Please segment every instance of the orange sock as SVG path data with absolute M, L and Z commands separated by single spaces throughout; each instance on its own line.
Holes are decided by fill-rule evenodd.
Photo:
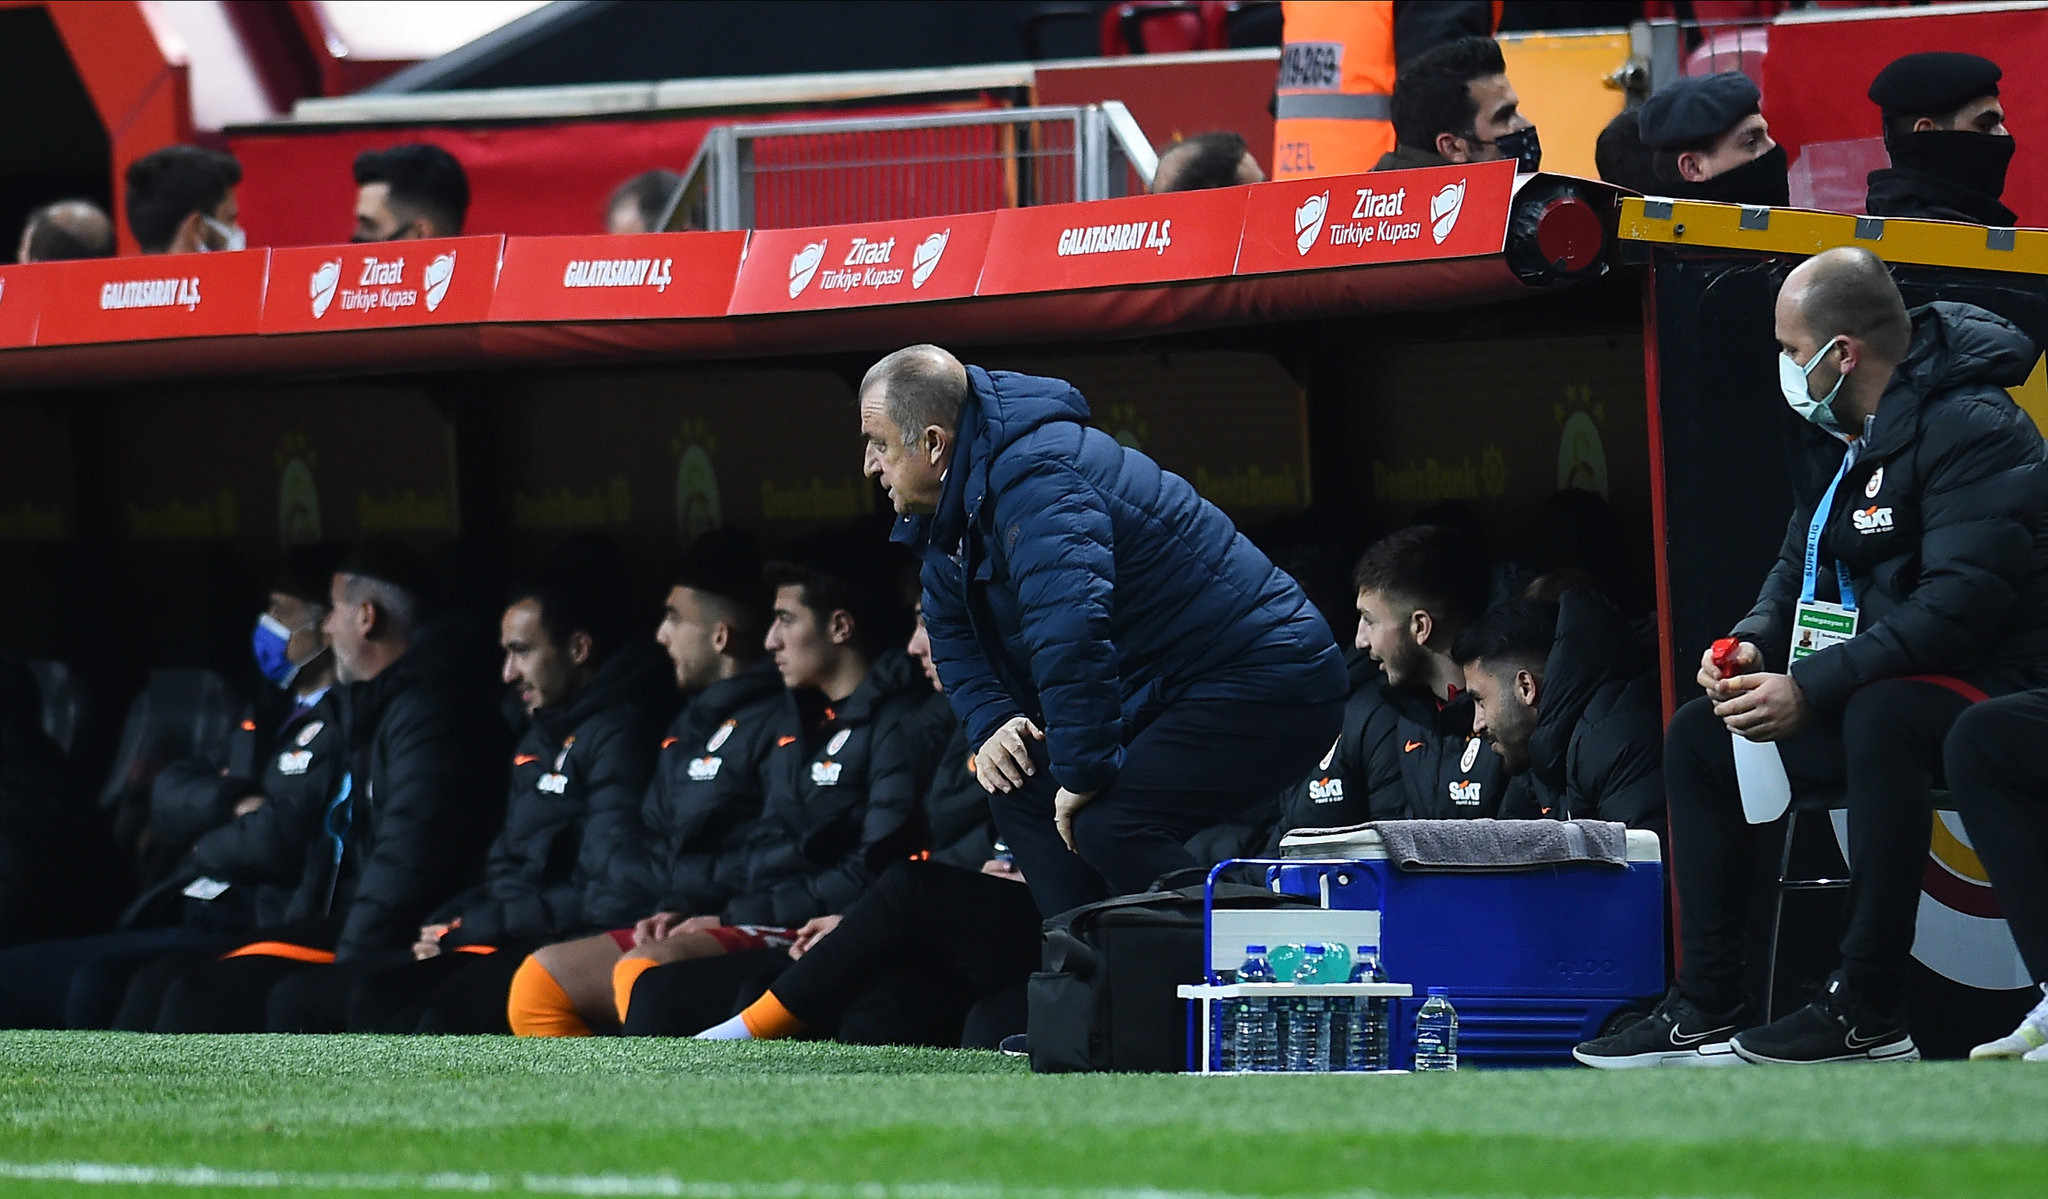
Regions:
M 754 1039 L 763 1040 L 783 1038 L 801 1032 L 806 1026 L 806 1022 L 791 1013 L 770 989 L 740 1013 L 740 1018 Z
M 574 1003 L 551 973 L 534 957 L 528 956 L 517 969 L 511 983 L 507 1008 L 508 1020 L 515 1035 L 541 1037 L 591 1036 L 593 1031 L 577 1012 Z
M 662 964 L 647 958 L 627 956 L 621 958 L 615 966 L 612 975 L 616 1010 L 622 1026 L 626 1020 L 633 988 L 640 976 L 648 970 Z

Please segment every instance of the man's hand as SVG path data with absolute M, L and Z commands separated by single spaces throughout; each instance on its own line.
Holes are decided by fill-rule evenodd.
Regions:
M 237 801 L 233 807 L 232 814 L 236 819 L 250 814 L 263 807 L 266 802 L 266 797 L 260 794 L 252 794 Z
M 1018 716 L 1008 721 L 985 742 L 976 756 L 975 765 L 976 778 L 987 792 L 1011 792 L 1023 786 L 1027 777 L 1036 772 L 1029 749 L 1031 741 L 1044 741 L 1044 733 L 1026 717 Z
M 1025 882 L 1025 877 L 1017 867 L 1014 860 L 992 859 L 985 862 L 979 871 L 983 874 L 1010 881 Z
M 669 935 L 701 933 L 722 927 L 722 921 L 718 916 L 702 915 L 691 917 L 683 921 L 672 929 Z
M 633 942 L 635 947 L 666 938 L 684 919 L 682 913 L 662 910 L 635 923 L 633 930 Z
M 452 923 L 426 924 L 421 928 L 418 940 L 412 948 L 413 954 L 416 960 L 424 960 L 441 954 L 440 941 L 454 926 Z
M 1756 672 L 1762 667 L 1761 653 L 1754 644 L 1745 641 L 1739 643 L 1733 662 L 1734 670 L 1725 676 L 1715 664 L 1711 647 L 1702 654 L 1701 665 L 1696 680 L 1709 697 L 1717 701 L 1732 698 L 1737 692 L 1728 688 L 1727 680 Z
M 789 947 L 788 954 L 793 960 L 799 959 L 820 940 L 837 928 L 844 917 L 839 913 L 812 918 L 798 929 L 795 938 Z
M 1754 741 L 1767 742 L 1780 740 L 1799 731 L 1811 718 L 1811 709 L 1799 685 L 1790 674 L 1741 674 L 1717 684 L 1733 697 L 1716 702 L 1713 709 L 1731 731 Z
M 1062 839 L 1070 851 L 1077 852 L 1073 837 L 1073 824 L 1076 813 L 1095 798 L 1096 792 L 1074 792 L 1063 787 L 1058 790 L 1055 800 L 1055 825 Z

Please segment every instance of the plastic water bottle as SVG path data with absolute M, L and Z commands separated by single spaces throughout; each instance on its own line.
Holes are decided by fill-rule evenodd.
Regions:
M 1279 1016 L 1274 999 L 1263 997 L 1242 997 L 1235 1001 L 1229 1040 L 1233 1045 L 1228 1068 L 1242 1071 L 1270 1072 L 1279 1069 Z M 1276 981 L 1263 945 L 1248 945 L 1246 951 L 1246 959 L 1237 972 L 1236 983 L 1271 983 Z
M 1299 1072 L 1327 1071 L 1330 1067 L 1330 1029 L 1327 1017 L 1328 1000 L 1319 996 L 1295 996 L 1289 1006 L 1287 1031 L 1287 1070 Z M 1305 954 L 1293 977 L 1296 985 L 1314 985 L 1320 981 L 1324 948 L 1320 943 L 1305 946 Z
M 1375 1071 L 1387 1068 L 1385 999 L 1376 997 L 1353 996 L 1345 1018 L 1344 1053 L 1345 1069 L 1351 1071 Z M 1353 983 L 1381 983 L 1386 980 L 1374 946 L 1358 946 L 1349 980 Z
M 1434 1071 L 1455 1071 L 1457 1067 L 1457 1015 L 1447 996 L 1447 988 L 1430 986 L 1427 999 L 1417 1014 L 1414 1044 L 1414 1068 L 1415 1072 Z

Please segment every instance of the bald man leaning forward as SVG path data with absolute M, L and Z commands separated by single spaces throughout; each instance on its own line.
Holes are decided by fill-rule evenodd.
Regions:
M 1348 679 L 1331 631 L 1294 580 L 1279 570 L 1184 480 L 1090 426 L 1087 402 L 1067 381 L 968 367 L 937 346 L 899 350 L 870 369 L 859 390 L 866 472 L 880 479 L 900 516 L 895 536 L 921 554 L 924 614 L 943 688 L 965 726 L 997 825 L 1043 912 L 1050 915 L 1115 894 L 1142 890 L 1163 873 L 1198 864 L 1182 844 L 1193 834 L 1275 793 L 1313 767 L 1339 733 Z
M 1841 442 L 1841 464 L 1829 485 L 1801 502 L 1752 612 L 1730 632 L 1742 645 L 1730 675 L 1704 654 L 1697 682 L 1704 693 L 1679 709 L 1666 734 L 1666 785 L 1684 954 L 1676 987 L 1650 1019 L 1574 1051 L 1581 1063 L 1602 1068 L 1679 1064 L 1911 1061 L 1920 1057 L 1905 1020 L 1904 984 L 1930 836 L 1931 790 L 1942 781 L 1943 738 L 1974 699 L 2039 686 L 2048 676 L 2048 549 L 2042 526 L 2048 486 L 2042 436 L 2003 390 L 2025 380 L 2037 350 L 2011 323 L 1981 308 L 1944 301 L 1908 311 L 1882 261 L 1862 248 L 1827 250 L 1791 272 L 1774 309 L 1781 385 L 1789 409 Z M 1757 831 L 1744 820 L 1730 737 L 1777 744 L 1795 794 L 1847 794 L 1851 880 L 1840 967 L 1815 1003 L 1758 1027 L 1744 1001 L 1742 953 Z

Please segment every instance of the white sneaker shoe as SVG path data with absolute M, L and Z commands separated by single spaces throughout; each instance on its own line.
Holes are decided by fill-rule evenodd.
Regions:
M 2044 994 L 2044 999 L 2028 1013 L 2013 1032 L 1995 1040 L 1981 1044 L 1972 1049 L 1969 1056 L 1971 1060 L 2011 1059 L 2017 1058 L 2035 1062 L 2048 1062 L 2048 994 Z M 2048 992 L 2048 986 L 2044 986 L 2044 992 Z

